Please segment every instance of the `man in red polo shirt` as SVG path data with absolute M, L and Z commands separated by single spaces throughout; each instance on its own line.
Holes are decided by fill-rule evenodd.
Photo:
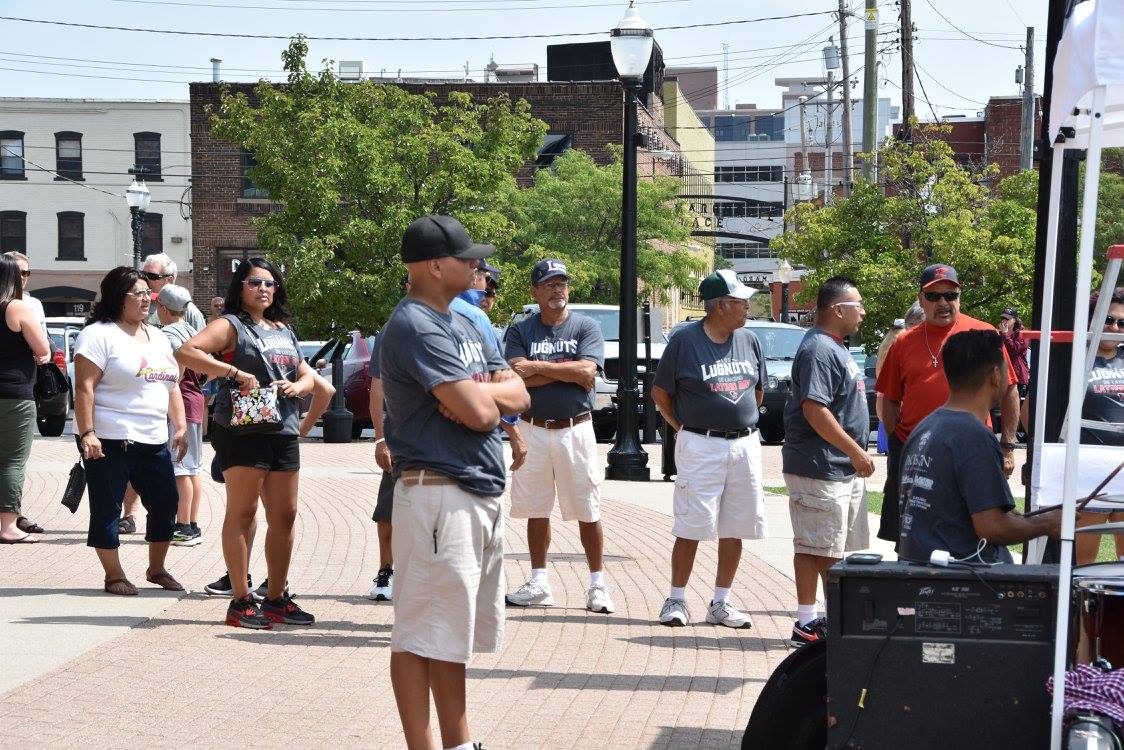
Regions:
M 889 443 L 887 475 L 880 526 L 877 537 L 898 543 L 900 518 L 899 497 L 900 462 L 903 447 L 911 432 L 925 417 L 945 403 L 950 393 L 942 365 L 941 350 L 949 336 L 968 330 L 996 330 L 993 325 L 960 313 L 960 286 L 956 270 L 949 265 L 935 264 L 925 268 L 920 277 L 919 303 L 926 317 L 921 324 L 901 334 L 887 353 L 876 382 L 876 391 L 883 395 L 883 412 Z M 1001 401 L 1002 449 L 1004 471 L 1009 478 L 1014 468 L 1013 449 L 1019 409 L 1016 373 L 1005 350 L 1004 357 L 1008 370 L 1008 388 Z

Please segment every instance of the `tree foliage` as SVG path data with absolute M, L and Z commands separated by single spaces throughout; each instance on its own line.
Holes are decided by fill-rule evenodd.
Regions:
M 948 263 L 957 269 L 962 287 L 962 311 L 983 320 L 996 320 L 1004 307 L 1016 306 L 1025 316 L 1030 310 L 1034 261 L 1036 173 L 1029 171 L 1002 180 L 993 195 L 983 183 L 999 173 L 993 164 L 972 175 L 956 164 L 949 144 L 934 138 L 919 138 L 913 145 L 889 139 L 878 154 L 881 185 L 859 181 L 849 197 L 838 199 L 834 206 L 823 208 L 802 202 L 787 213 L 791 230 L 773 243 L 779 255 L 810 269 L 805 277 L 807 293 L 812 295 L 822 281 L 837 274 L 855 278 L 868 306 L 862 335 L 869 349 L 877 346 L 881 334 L 916 300 L 918 274 L 928 263 Z
M 254 88 L 253 100 L 242 93 L 224 92 L 217 112 L 213 112 L 214 133 L 250 151 L 257 162 L 248 175 L 279 204 L 278 212 L 256 219 L 260 249 L 285 267 L 287 286 L 297 324 L 303 335 L 337 335 L 353 326 L 369 332 L 382 324 L 400 297 L 403 269 L 399 256 L 402 233 L 411 220 L 428 213 L 446 213 L 461 219 L 472 237 L 502 245 L 511 241 L 516 228 L 504 211 L 503 198 L 515 192 L 515 173 L 538 150 L 547 126 L 532 116 L 526 101 L 512 102 L 505 94 L 482 102 L 455 91 L 439 104 L 433 95 L 413 95 L 399 88 L 370 82 L 342 83 L 331 72 L 330 61 L 315 75 L 306 68 L 307 43 L 296 37 L 283 55 L 288 84 L 280 87 L 264 81 Z

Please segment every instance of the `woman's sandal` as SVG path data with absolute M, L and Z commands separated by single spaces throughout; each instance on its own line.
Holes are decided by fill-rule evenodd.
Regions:
M 116 578 L 105 581 L 104 590 L 108 593 L 120 596 L 135 596 L 139 593 L 137 588 L 126 578 Z
M 26 533 L 33 534 L 43 534 L 45 529 L 36 523 L 32 522 L 24 516 L 18 516 L 16 523 L 18 529 Z
M 153 575 L 146 572 L 146 581 L 153 583 L 168 591 L 185 591 L 184 587 L 166 571 Z

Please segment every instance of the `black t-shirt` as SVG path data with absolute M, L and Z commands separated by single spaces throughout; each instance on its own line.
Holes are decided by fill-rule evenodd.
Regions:
M 1003 471 L 1002 455 L 996 436 L 975 415 L 942 407 L 921 421 L 911 434 L 903 449 L 900 484 L 901 522 L 899 555 L 903 559 L 927 562 L 933 550 L 948 550 L 954 558 L 969 558 L 975 554 L 980 541 L 972 524 L 972 514 L 994 508 L 1007 512 L 1015 507 L 1011 491 Z M 974 562 L 1012 562 L 1012 557 L 1005 546 L 988 543 Z
M 1082 419 L 1119 424 L 1124 423 L 1124 347 L 1118 347 L 1115 356 L 1108 358 L 1097 356 L 1088 383 L 1082 411 Z M 1081 442 L 1087 444 L 1117 446 L 1124 446 L 1124 433 L 1083 428 L 1081 432 Z
M 505 338 L 504 354 L 509 360 L 520 358 L 539 361 L 558 362 L 591 360 L 602 370 L 604 365 L 604 339 L 599 325 L 590 317 L 571 311 L 564 321 L 554 326 L 547 326 L 542 321 L 540 313 L 535 313 L 508 328 Z M 526 413 L 537 419 L 568 419 L 593 410 L 595 393 L 593 388 L 587 390 L 575 383 L 554 381 L 540 386 L 528 388 L 532 404 Z

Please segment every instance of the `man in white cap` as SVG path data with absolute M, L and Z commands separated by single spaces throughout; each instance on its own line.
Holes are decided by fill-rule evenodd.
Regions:
M 685 593 L 699 541 L 718 539 L 718 565 L 714 593 L 705 618 L 708 623 L 735 628 L 752 628 L 751 618 L 729 603 L 730 590 L 740 559 L 743 539 L 763 539 L 765 531 L 760 442 L 757 427 L 767 373 L 760 343 L 745 325 L 753 289 L 741 284 L 731 270 L 719 270 L 702 280 L 698 291 L 707 311 L 704 319 L 688 326 L 671 338 L 657 367 L 652 398 L 668 425 L 676 431 L 675 455 L 677 474 L 675 487 L 671 587 L 658 618 L 666 626 L 683 626 L 689 622 Z
M 171 257 L 163 253 L 148 255 L 144 260 L 141 273 L 152 293 L 153 302 L 149 323 L 158 326 L 156 297 L 164 286 L 170 284 L 175 284 L 178 271 L 177 265 Z M 190 300 L 182 318 L 193 328 L 197 331 L 201 330 L 207 325 L 202 313 Z

